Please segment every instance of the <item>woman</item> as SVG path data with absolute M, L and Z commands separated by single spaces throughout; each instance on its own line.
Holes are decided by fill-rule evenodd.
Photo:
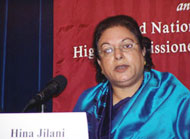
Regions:
M 95 31 L 93 45 L 95 52 L 95 63 L 97 71 L 96 77 L 99 84 L 98 85 L 87 90 L 81 95 L 73 111 L 81 111 L 87 113 L 89 133 L 90 139 L 107 139 L 111 138 L 116 139 L 169 139 L 173 138 L 180 139 L 186 139 L 190 138 L 190 91 L 177 80 L 171 73 L 163 73 L 152 69 L 153 64 L 151 57 L 151 41 L 147 38 L 142 36 L 136 21 L 128 16 L 120 15 L 107 18 L 98 24 Z

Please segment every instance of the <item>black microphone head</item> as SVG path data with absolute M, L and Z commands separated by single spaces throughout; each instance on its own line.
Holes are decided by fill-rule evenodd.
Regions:
M 67 80 L 63 75 L 59 75 L 57 76 L 54 78 L 53 78 L 51 82 L 56 82 L 57 84 L 57 88 L 56 95 L 57 95 L 62 92 L 65 88 L 67 84 Z
M 64 90 L 67 84 L 67 80 L 64 76 L 60 75 L 57 76 L 51 80 L 41 92 L 42 93 L 37 94 L 41 97 L 41 100 L 46 99 L 44 100 L 51 98 L 49 97 L 57 96 Z

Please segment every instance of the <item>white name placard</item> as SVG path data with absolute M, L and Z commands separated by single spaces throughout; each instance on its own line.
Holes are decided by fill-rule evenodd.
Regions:
M 69 112 L 67 113 L 25 113 L 13 114 L 15 113 L 9 114 L 0 114 L 0 139 L 88 139 L 88 129 L 86 113 L 80 112 Z

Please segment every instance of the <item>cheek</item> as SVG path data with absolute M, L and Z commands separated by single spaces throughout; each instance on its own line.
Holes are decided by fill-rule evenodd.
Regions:
M 110 60 L 102 60 L 101 63 L 101 68 L 103 73 L 107 73 L 108 72 L 112 69 L 113 65 L 113 62 Z
M 141 66 L 144 62 L 144 58 L 142 54 L 140 53 L 135 53 L 131 54 L 125 57 L 127 58 L 129 63 L 133 65 Z
M 112 62 L 108 61 L 106 61 L 102 63 L 102 68 L 105 70 L 107 70 L 111 68 L 112 66 Z

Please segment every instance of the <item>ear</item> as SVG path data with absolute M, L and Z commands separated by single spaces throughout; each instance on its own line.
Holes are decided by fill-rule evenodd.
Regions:
M 102 69 L 101 61 L 98 59 L 97 60 L 98 64 L 101 68 Z
M 102 65 L 100 60 L 98 59 L 97 58 L 97 62 L 101 69 L 102 74 L 104 74 L 104 73 L 102 69 Z
M 142 55 L 145 56 L 146 54 L 146 48 L 144 47 L 142 51 Z

